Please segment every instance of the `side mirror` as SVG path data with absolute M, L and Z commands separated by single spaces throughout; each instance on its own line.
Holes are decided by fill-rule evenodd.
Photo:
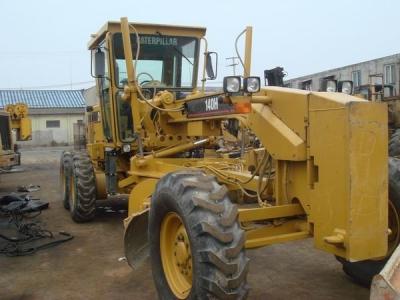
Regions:
M 100 78 L 105 76 L 105 53 L 99 48 L 94 54 L 94 75 L 92 75 L 96 78 Z
M 215 80 L 217 77 L 217 70 L 218 58 L 218 54 L 215 52 L 207 52 L 206 55 L 206 70 L 208 78 L 207 79 L 211 80 Z M 215 69 L 214 67 L 215 65 Z

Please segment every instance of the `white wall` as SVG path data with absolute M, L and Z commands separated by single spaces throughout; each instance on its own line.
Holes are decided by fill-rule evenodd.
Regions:
M 50 145 L 55 143 L 60 144 L 66 144 L 73 145 L 73 124 L 78 122 L 78 120 L 84 120 L 84 114 L 56 114 L 52 115 L 48 115 L 30 115 L 32 122 L 32 140 L 24 142 L 16 142 L 22 146 L 26 145 L 37 146 L 41 146 Z M 46 128 L 46 120 L 60 120 L 60 128 Z
M 84 90 L 83 95 L 84 99 L 85 97 L 86 105 L 88 106 L 92 106 L 98 104 L 99 104 L 99 99 L 96 86 L 94 86 Z

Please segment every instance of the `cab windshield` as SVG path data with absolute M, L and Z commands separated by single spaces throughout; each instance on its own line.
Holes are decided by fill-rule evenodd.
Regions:
M 136 75 L 138 83 L 143 87 L 153 87 L 173 89 L 194 89 L 197 69 L 197 61 L 195 58 L 198 53 L 198 39 L 191 37 L 167 36 L 159 34 L 153 35 L 140 34 L 140 49 L 139 58 L 136 67 Z M 122 33 L 116 33 L 113 37 L 113 50 L 115 61 L 116 86 L 123 87 L 127 80 L 126 66 L 123 48 Z M 135 59 L 137 46 L 135 33 L 130 35 L 131 41 L 133 58 Z

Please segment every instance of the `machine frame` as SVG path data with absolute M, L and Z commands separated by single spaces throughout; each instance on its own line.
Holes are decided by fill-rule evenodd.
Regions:
M 128 216 L 125 220 L 125 251 L 128 262 L 133 267 L 138 267 L 149 254 L 149 248 L 161 252 L 163 270 L 175 297 L 186 300 L 188 283 L 192 278 L 190 259 L 201 269 L 197 258 L 192 258 L 190 248 L 195 246 L 189 221 L 200 220 L 200 236 L 209 235 L 223 243 L 235 240 L 235 234 L 244 231 L 244 239 L 237 237 L 234 248 L 224 248 L 225 253 L 243 253 L 241 248 L 254 248 L 312 237 L 315 247 L 352 262 L 383 258 L 397 248 L 399 230 L 388 228 L 387 108 L 385 103 L 370 102 L 342 93 L 314 92 L 275 87 L 269 87 L 250 92 L 248 88 L 250 80 L 257 83 L 257 78 L 251 76 L 251 58 L 252 28 L 248 27 L 241 33 L 245 35 L 243 78 L 231 79 L 244 82 L 244 87 L 234 92 L 227 90 L 228 79 L 224 78 L 224 92 L 209 92 L 205 90 L 206 72 L 213 78 L 211 57 L 205 37 L 206 28 L 132 23 L 123 17 L 120 22 L 108 22 L 98 33 L 93 35 L 88 47 L 92 52 L 92 68 L 98 88 L 99 104 L 87 108 L 87 129 L 88 135 L 87 154 L 65 154 L 62 158 L 61 172 L 64 185 L 64 206 L 70 209 L 75 221 L 88 221 L 94 217 L 95 200 L 129 195 Z M 153 80 L 146 86 L 138 83 L 135 66 L 139 58 L 140 33 L 158 36 L 195 37 L 203 46 L 202 86 L 198 88 L 195 79 L 191 91 L 182 88 L 183 94 L 178 96 L 177 89 L 161 85 Z M 113 36 L 117 33 L 122 33 L 123 47 L 127 77 L 123 89 L 117 86 Z M 164 197 L 167 205 L 193 206 L 188 215 L 197 207 L 201 208 L 198 214 L 189 217 L 176 211 L 167 212 L 164 222 L 156 219 L 157 209 L 165 209 L 162 203 Z M 220 293 L 227 295 L 230 286 L 236 288 L 243 286 L 247 272 L 247 260 L 240 256 L 238 266 L 240 273 L 226 279 L 228 289 Z M 228 136 L 233 137 L 233 148 L 240 151 L 224 151 L 219 142 Z M 161 228 L 159 246 L 152 245 L 150 226 Z M 124 127 L 133 139 L 128 142 L 121 137 L 121 110 L 125 112 Z M 204 224 L 200 217 L 204 212 L 220 226 L 214 227 Z M 169 238 L 176 235 L 175 256 L 170 257 Z M 232 268 L 224 259 L 214 262 L 214 266 Z M 240 136 L 229 130 L 229 122 L 237 124 Z M 162 193 L 166 189 L 177 198 L 173 201 Z M 201 57 L 195 57 L 194 71 L 198 71 Z M 388 236 L 396 231 L 396 238 L 388 242 Z M 144 89 L 152 91 L 151 97 L 144 96 Z M 209 288 L 216 296 L 222 290 Z M 173 184 L 178 184 L 183 187 L 175 192 Z M 234 232 L 224 233 L 225 227 L 231 228 Z M 192 286 L 199 293 L 197 280 Z M 133 52 L 132 42 L 135 38 L 137 45 Z M 155 262 L 153 266 L 159 268 L 160 262 Z M 221 233 L 215 228 L 224 226 Z M 198 194 L 209 197 L 199 199 Z M 223 213 L 222 202 L 227 211 Z

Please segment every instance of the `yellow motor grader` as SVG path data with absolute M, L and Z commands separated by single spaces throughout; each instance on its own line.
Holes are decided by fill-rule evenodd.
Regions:
M 87 152 L 65 152 L 61 158 L 61 174 L 64 204 L 75 222 L 91 221 L 96 215 L 96 200 L 129 194 L 128 215 L 125 221 L 125 255 L 132 268 L 139 268 L 146 258 L 150 257 L 155 286 L 161 299 L 241 299 L 247 296 L 249 289 L 246 279 L 250 266 L 245 250 L 312 237 L 315 247 L 336 256 L 347 274 L 367 284 L 378 273 L 399 243 L 400 188 L 399 184 L 400 164 L 396 159 L 390 160 L 388 173 L 387 132 L 387 108 L 384 103 L 370 102 L 343 93 L 314 92 L 277 87 L 260 88 L 260 77 L 251 76 L 251 56 L 252 28 L 248 27 L 236 38 L 236 48 L 241 35 L 245 40 L 244 58 L 239 55 L 244 75 L 224 77 L 223 92 L 205 93 L 205 82 L 216 78 L 217 53 L 209 52 L 204 28 L 132 23 L 123 17 L 120 22 L 108 22 L 92 38 L 88 46 L 92 55 L 92 74 L 96 79 L 99 104 L 87 107 Z M 243 133 L 233 147 L 224 146 L 224 132 L 236 137 L 239 130 Z M 201 77 L 201 88 L 196 82 Z
M 16 131 L 16 141 L 23 141 L 31 139 L 31 121 L 28 117 L 28 108 L 26 104 L 22 103 L 17 103 L 15 104 L 10 104 L 6 106 L 4 111 L 0 111 L 0 172 L 11 168 L 12 167 L 20 164 L 20 154 L 13 140 L 12 130 Z

